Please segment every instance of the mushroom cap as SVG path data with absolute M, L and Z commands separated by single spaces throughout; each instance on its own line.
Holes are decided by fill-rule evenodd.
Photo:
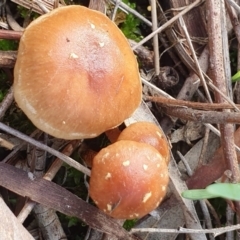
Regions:
M 115 24 L 102 13 L 79 6 L 68 6 L 56 9 L 34 20 L 26 29 L 21 38 L 14 73 L 14 96 L 18 105 L 35 125 L 40 129 L 58 138 L 70 139 L 89 138 L 99 135 L 103 132 L 120 124 L 135 111 L 141 100 L 141 85 L 137 62 L 127 40 Z
M 159 128 L 156 124 L 149 122 L 137 122 L 130 125 L 121 132 L 118 138 L 118 140 L 130 140 L 149 144 L 158 150 L 168 165 L 170 158 L 170 148 L 168 142 L 164 133 L 161 128 Z
M 158 151 L 153 147 L 147 144 L 126 140 L 121 140 L 101 150 L 94 158 L 90 181 L 89 194 L 97 206 L 107 214 L 115 218 L 122 219 L 130 219 L 139 218 L 147 214 L 159 205 L 166 193 L 169 178 L 167 166 L 164 160 Z

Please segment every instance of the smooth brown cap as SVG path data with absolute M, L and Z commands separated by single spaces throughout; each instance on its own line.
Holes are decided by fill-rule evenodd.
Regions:
M 99 152 L 94 158 L 90 181 L 89 194 L 99 208 L 112 217 L 120 219 L 130 219 L 139 218 L 147 214 L 158 206 L 164 197 L 166 193 L 169 178 L 167 166 L 164 160 L 158 151 L 153 147 L 147 144 L 133 141 L 126 141 L 122 140 L 110 145 Z
M 117 26 L 102 13 L 79 6 L 69 6 L 56 9 L 51 12 L 40 17 L 31 23 L 25 30 L 20 42 L 17 59 L 14 71 L 14 96 L 18 105 L 38 128 L 56 137 L 67 139 L 89 138 L 97 136 L 103 132 L 120 124 L 133 113 L 140 103 L 141 99 L 141 85 L 137 62 L 128 42 Z
M 149 122 L 137 122 L 130 125 L 122 131 L 117 140 L 130 140 L 149 144 L 158 150 L 159 152 L 165 160 L 168 165 L 170 158 L 170 148 L 168 142 L 164 133 L 161 128 L 159 128 L 156 124 Z

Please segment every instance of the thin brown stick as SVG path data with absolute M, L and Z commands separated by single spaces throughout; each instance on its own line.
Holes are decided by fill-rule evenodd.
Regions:
M 175 107 L 177 108 L 163 108 L 162 110 L 168 115 L 179 118 L 184 120 L 193 121 L 204 123 L 218 124 L 233 123 L 239 123 L 240 121 L 240 113 L 232 112 L 223 112 L 209 111 L 197 110 L 189 108 L 179 108 Z
M 5 30 L 0 30 L 0 39 L 5 39 L 18 40 L 20 39 L 23 33 L 24 32 L 19 31 Z
M 136 45 L 133 47 L 133 51 L 134 50 L 145 43 L 149 40 L 156 34 L 160 33 L 161 32 L 168 27 L 173 23 L 181 16 L 182 16 L 195 7 L 199 4 L 203 3 L 202 2 L 201 0 L 196 0 L 196 1 L 190 4 L 182 11 L 176 15 L 167 22 L 165 23 L 160 27 L 156 30 L 154 31 L 142 40 Z
M 90 176 L 91 172 L 89 169 L 79 163 L 78 162 L 54 149 L 53 149 L 46 145 L 41 143 L 22 133 L 8 126 L 1 122 L 0 123 L 0 129 L 23 140 L 45 151 L 46 151 L 59 158 L 66 163 L 72 167 L 82 172 L 88 176 Z
M 198 60 L 192 42 L 183 18 L 181 17 L 179 18 L 182 29 L 186 37 L 187 42 L 194 60 L 196 66 L 196 70 L 203 87 L 205 91 L 206 96 L 209 102 L 212 102 L 212 99 L 207 85 L 202 71 L 198 62 Z
M 190 229 L 179 227 L 181 228 L 175 229 L 169 229 L 151 228 L 135 228 L 131 229 L 130 233 L 142 232 L 159 233 L 179 233 L 177 234 L 186 233 L 192 233 L 196 234 L 205 233 L 213 233 L 215 237 L 219 235 L 227 232 L 236 230 L 240 229 L 240 224 L 235 224 L 237 225 L 223 227 L 210 229 Z
M 56 158 L 48 170 L 43 177 L 45 179 L 49 181 L 53 181 L 52 180 L 61 167 L 63 163 L 63 161 L 58 158 Z M 17 217 L 20 222 L 23 223 L 32 210 L 36 203 L 30 200 L 26 203 L 25 204 L 20 212 Z M 66 155 L 66 156 L 70 156 L 78 144 L 78 142 L 76 141 L 72 141 L 63 149 L 62 153 Z
M 0 104 L 0 119 L 3 118 L 4 115 L 7 110 L 10 106 L 13 101 L 13 87 L 11 87 L 8 92 L 6 96 L 5 96 L 3 100 Z
M 36 12 L 40 14 L 43 14 L 44 12 L 37 2 L 38 1 L 21 0 L 12 0 L 12 2 L 14 2 L 19 5 L 25 7 L 26 9 L 30 9 L 34 12 Z M 41 0 L 41 2 L 44 7 L 50 11 L 54 9 L 56 0 Z M 58 5 L 61 6 L 61 4 Z
M 105 1 L 103 0 L 90 0 L 89 4 L 89 8 L 92 9 L 99 11 L 104 13 L 105 11 Z
M 14 18 L 12 14 L 9 6 L 7 4 L 6 6 L 6 13 L 7 21 L 9 25 L 11 28 L 12 29 L 15 31 L 20 31 L 20 32 L 24 30 L 24 28 L 22 28 Z
M 209 138 L 210 130 L 207 126 L 205 129 L 205 132 L 203 140 L 203 144 L 201 150 L 200 156 L 198 162 L 198 166 L 202 165 L 204 162 L 205 156 L 207 152 L 209 142 Z
M 186 69 L 184 69 L 182 65 L 184 64 L 191 69 L 193 69 L 190 67 L 195 65 L 192 61 L 192 59 L 184 48 L 180 40 L 177 35 L 173 29 L 174 28 L 167 28 L 165 32 L 167 37 L 167 39 L 164 35 L 160 34 L 159 35 L 159 39 L 164 47 L 167 51 L 169 55 L 181 74 L 186 77 L 188 76 Z M 158 4 L 159 6 L 158 5 L 159 12 L 158 10 L 159 17 L 161 24 L 166 23 L 168 20 L 165 13 L 160 4 Z M 175 52 L 170 45 L 171 45 L 175 48 L 177 53 L 178 53 L 178 57 Z M 179 60 L 181 59 L 182 61 Z
M 17 52 L 15 51 L 0 51 L 0 67 L 3 68 L 13 68 L 15 64 L 17 55 Z
M 192 72 L 189 77 L 185 80 L 184 84 L 177 97 L 177 99 L 185 99 L 190 100 L 198 88 L 200 83 L 199 78 L 196 74 Z M 198 60 L 201 68 L 203 72 L 206 72 L 209 64 L 208 56 L 209 58 L 209 52 L 207 47 L 206 46 Z M 169 133 L 170 132 L 172 128 L 174 123 L 177 119 L 173 120 L 172 118 L 172 122 L 168 121 L 170 120 L 165 118 L 161 121 L 161 125 L 164 130 L 165 133 Z
M 239 44 L 240 42 L 240 24 L 238 18 L 238 16 L 235 10 L 229 5 L 228 0 L 226 3 L 226 7 L 228 11 L 229 16 L 233 27 L 233 29 L 235 33 L 235 35 L 238 41 Z
M 207 0 L 206 4 L 208 23 L 209 46 L 210 60 L 210 71 L 211 71 L 214 84 L 222 93 L 228 95 L 227 89 L 226 76 L 226 69 L 224 63 L 224 59 L 226 52 L 223 51 L 223 48 L 229 46 L 223 46 L 223 42 L 228 42 L 222 40 L 227 38 L 227 33 L 223 31 L 222 24 L 224 16 L 223 13 L 225 13 L 224 4 L 222 4 L 222 1 L 216 0 Z M 223 148 L 223 152 L 228 169 L 230 169 L 232 173 L 232 182 L 240 182 L 240 176 L 237 158 L 236 151 L 234 147 L 234 126 L 231 124 L 220 125 L 221 139 Z M 225 102 L 225 101 L 221 94 L 215 91 L 215 96 L 216 102 L 221 103 Z M 235 206 L 238 213 L 240 214 L 240 208 L 239 204 L 235 205 Z M 224 110 L 224 112 L 230 113 L 229 110 Z
M 235 108 L 231 105 L 227 103 L 211 103 L 193 102 L 183 100 L 166 98 L 161 96 L 153 96 L 155 97 L 149 96 L 145 96 L 145 99 L 150 101 L 155 102 L 163 106 L 172 107 L 189 107 L 194 109 L 209 110 L 229 109 L 233 109 Z M 240 104 L 236 104 L 236 106 L 240 108 Z

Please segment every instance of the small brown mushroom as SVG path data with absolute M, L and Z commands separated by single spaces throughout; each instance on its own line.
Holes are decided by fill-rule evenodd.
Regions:
M 40 129 L 58 138 L 70 139 L 89 138 L 94 137 L 120 124 L 135 111 L 141 100 L 141 85 L 136 58 L 133 53 L 127 40 L 115 24 L 102 13 L 79 6 L 73 5 L 58 8 L 34 20 L 26 29 L 21 38 L 14 73 L 14 96 L 18 105 L 35 125 Z
M 101 150 L 94 158 L 90 181 L 89 194 L 97 206 L 107 214 L 115 218 L 122 219 L 129 219 L 140 218 L 156 208 L 162 201 L 166 193 L 169 177 L 166 163 L 160 153 L 153 147 L 148 144 L 125 140 L 121 140 Z
M 153 123 L 149 122 L 137 122 L 130 125 L 122 131 L 118 138 L 118 140 L 130 140 L 149 144 L 157 149 L 165 160 L 167 164 L 169 163 L 170 155 L 170 148 L 167 140 L 165 135 L 162 130 L 158 126 Z

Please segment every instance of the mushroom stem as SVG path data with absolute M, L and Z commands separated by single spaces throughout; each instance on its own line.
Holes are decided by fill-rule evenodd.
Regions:
M 106 131 L 105 133 L 108 138 L 112 144 L 113 143 L 116 142 L 121 132 L 118 127 L 111 129 Z

